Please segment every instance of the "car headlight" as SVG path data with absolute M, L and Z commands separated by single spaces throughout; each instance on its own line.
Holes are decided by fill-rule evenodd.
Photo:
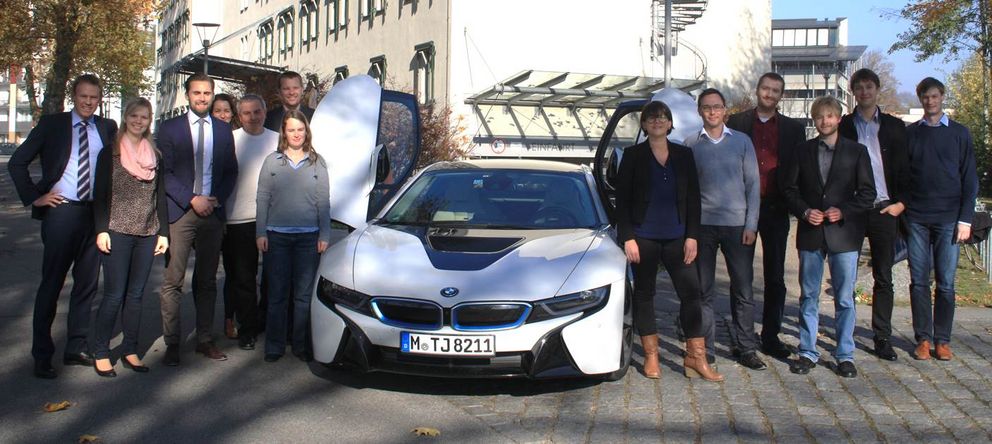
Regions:
M 370 296 L 334 283 L 322 277 L 319 278 L 318 289 L 317 295 L 319 300 L 330 308 L 334 304 L 339 304 L 372 317 L 372 312 L 369 304 Z
M 536 322 L 581 312 L 594 312 L 603 307 L 608 299 L 610 284 L 602 287 L 597 288 L 537 301 L 533 303 L 533 309 L 527 321 Z

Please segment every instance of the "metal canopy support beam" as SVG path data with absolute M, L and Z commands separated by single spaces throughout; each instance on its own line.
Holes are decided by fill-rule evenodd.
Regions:
M 562 82 L 568 77 L 569 73 L 565 72 L 547 81 L 541 83 L 536 87 L 545 87 L 549 88 Z M 530 97 L 533 94 L 520 94 L 509 99 L 509 103 L 511 105 L 520 100 Z

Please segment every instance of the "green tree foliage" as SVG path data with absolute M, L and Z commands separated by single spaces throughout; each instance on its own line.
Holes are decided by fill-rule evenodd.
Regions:
M 977 54 L 969 58 L 958 71 L 952 74 L 948 82 L 947 107 L 954 110 L 954 119 L 969 128 L 975 141 L 976 156 L 981 195 L 986 196 L 992 195 L 992 178 L 989 174 L 992 169 L 992 148 L 988 144 L 989 137 L 986 116 L 989 111 L 981 100 L 976 100 L 985 93 L 985 87 L 982 80 L 983 70 Z
M 39 107 L 32 88 L 28 92 L 33 111 L 51 113 L 62 111 L 69 81 L 80 73 L 95 73 L 105 81 L 105 94 L 113 96 L 132 96 L 147 90 L 151 80 L 145 77 L 144 70 L 152 66 L 154 53 L 150 19 L 157 5 L 157 0 L 0 0 L 0 41 L 4 42 L 0 51 L 0 66 L 20 66 L 26 69 L 26 81 L 31 84 L 36 78 L 45 82 L 44 100 Z

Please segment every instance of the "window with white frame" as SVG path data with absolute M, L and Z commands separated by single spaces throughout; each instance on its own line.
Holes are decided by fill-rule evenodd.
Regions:
M 384 54 L 370 59 L 370 67 L 367 74 L 372 77 L 381 86 L 383 85 L 386 78 L 386 59 Z
M 278 39 L 278 47 L 281 61 L 288 59 L 292 54 L 294 38 L 294 20 L 291 7 L 290 9 L 282 13 L 278 17 L 276 27 L 276 32 Z
M 414 58 L 412 62 L 414 77 L 413 83 L 415 96 L 420 104 L 431 104 L 434 100 L 434 65 L 435 49 L 433 41 L 414 46 L 415 51 Z
M 336 0 L 335 13 L 337 18 L 335 22 L 336 30 L 338 32 L 345 30 L 349 23 L 349 18 L 348 11 L 350 7 L 351 0 Z
M 336 84 L 341 81 L 349 77 L 349 70 L 346 64 L 345 66 L 340 66 L 335 69 L 333 84 Z
M 358 5 L 358 14 L 359 20 L 366 20 L 371 18 L 373 4 L 372 3 L 373 0 L 359 0 Z
M 381 15 L 385 13 L 386 0 L 371 0 L 372 5 L 372 12 L 376 15 Z
M 259 26 L 258 30 L 259 56 L 258 61 L 261 63 L 271 64 L 273 56 L 274 39 L 273 24 L 271 20 L 270 20 Z
M 319 18 L 317 4 L 312 0 L 305 0 L 301 2 L 299 14 L 300 24 L 300 31 L 301 51 L 309 52 L 312 45 L 316 45 L 319 34 Z

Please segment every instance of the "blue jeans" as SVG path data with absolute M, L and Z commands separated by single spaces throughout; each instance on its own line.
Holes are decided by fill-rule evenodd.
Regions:
M 318 233 L 301 233 L 289 234 L 267 231 L 268 249 L 264 256 L 264 261 L 269 264 L 267 268 L 268 300 L 265 354 L 283 355 L 285 351 L 288 323 L 287 303 L 291 285 L 293 290 L 294 306 L 292 333 L 292 350 L 297 353 L 309 352 L 307 337 L 310 315 L 310 304 L 315 282 L 319 257 L 317 251 Z
M 937 343 L 948 343 L 950 339 L 955 308 L 955 277 L 959 254 L 959 246 L 955 241 L 956 222 L 939 224 L 930 224 L 910 222 L 907 243 L 911 279 L 910 292 L 914 334 L 917 343 L 925 340 Z M 931 285 L 930 274 L 932 268 L 936 281 L 935 304 L 931 304 Z
M 799 250 L 801 295 L 800 302 L 801 315 L 800 322 L 800 338 L 799 355 L 815 362 L 819 360 L 820 355 L 816 348 L 819 316 L 818 307 L 822 281 L 824 258 L 828 261 L 831 277 L 831 284 L 834 294 L 836 340 L 837 346 L 833 354 L 836 362 L 853 361 L 855 346 L 853 336 L 855 321 L 854 286 L 857 276 L 857 263 L 859 252 L 828 253 L 821 250 Z
M 138 333 L 140 322 L 142 296 L 154 260 L 154 250 L 158 236 L 133 236 L 110 231 L 111 250 L 109 254 L 102 254 L 104 277 L 104 294 L 96 315 L 93 352 L 96 359 L 109 359 L 109 343 L 112 336 L 117 316 L 123 304 L 122 323 L 123 340 L 121 344 L 122 356 L 137 354 Z

